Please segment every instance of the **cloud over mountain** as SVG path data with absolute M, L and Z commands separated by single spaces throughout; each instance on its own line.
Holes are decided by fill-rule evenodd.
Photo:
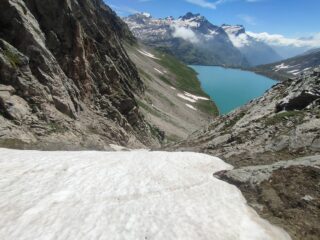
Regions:
M 173 25 L 172 27 L 173 31 L 172 36 L 177 38 L 181 38 L 188 41 L 192 43 L 198 43 L 199 41 L 198 37 L 197 36 L 191 29 L 184 27 L 176 25 Z
M 259 41 L 267 43 L 271 45 L 278 46 L 283 46 L 304 47 L 309 47 L 311 48 L 320 46 L 320 33 L 315 34 L 315 35 L 309 38 L 288 38 L 280 34 L 271 34 L 266 32 L 258 33 L 251 32 L 247 32 L 248 34 L 249 35 L 253 37 Z

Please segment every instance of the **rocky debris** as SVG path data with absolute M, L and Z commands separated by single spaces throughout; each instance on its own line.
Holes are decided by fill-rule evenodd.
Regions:
M 289 161 L 285 161 L 270 165 L 246 167 L 218 173 L 218 177 L 239 187 L 251 206 L 263 217 L 275 224 L 284 228 L 291 236 L 293 240 L 314 240 L 319 239 L 320 233 L 319 218 L 320 220 L 320 155 L 316 156 L 301 158 Z
M 158 146 L 161 137 L 144 118 L 140 111 L 136 101 L 134 95 L 143 95 L 145 87 L 137 72 L 136 68 L 129 58 L 123 46 L 123 42 L 133 42 L 134 38 L 128 28 L 114 12 L 100 0 L 93 1 L 85 0 L 58 1 L 54 0 L 43 1 L 39 0 L 3 0 L 0 4 L 3 13 L 0 17 L 0 104 L 1 122 L 7 122 L 1 126 L 2 133 L 0 140 L 4 143 L 12 137 L 9 133 L 15 128 L 24 132 L 39 144 L 59 145 L 63 147 L 64 143 L 77 146 L 81 148 L 89 145 L 94 148 L 103 148 L 110 143 L 137 146 Z M 2 126 L 10 126 L 10 131 Z M 17 143 L 21 140 L 18 136 Z
M 232 182 L 236 185 L 243 184 L 249 184 L 253 187 L 260 184 L 264 181 L 269 181 L 272 176 L 273 172 L 278 171 L 276 170 L 288 168 L 293 166 L 320 167 L 320 155 L 316 156 L 304 157 L 292 160 L 284 161 L 277 162 L 271 165 L 261 165 L 244 167 L 228 171 L 224 173 L 222 178 L 227 179 Z
M 214 119 L 207 127 L 194 133 L 186 140 L 168 147 L 168 149 L 175 149 L 199 151 L 221 157 L 236 167 L 269 164 L 282 160 L 286 160 L 302 156 L 314 155 L 320 153 L 320 113 L 319 94 L 320 78 L 315 76 L 316 71 L 312 71 L 302 76 L 278 84 L 265 93 L 265 95 L 255 100 L 225 116 Z M 308 98 L 300 96 L 305 96 L 308 92 Z
M 295 85 L 288 93 L 287 97 L 276 106 L 276 111 L 279 112 L 284 110 L 289 111 L 298 110 L 302 110 L 307 107 L 312 103 L 319 99 L 320 99 L 320 77 L 316 68 L 311 74 L 306 76 L 302 77 L 301 81 L 296 84 Z M 306 81 L 310 83 L 311 83 L 312 80 L 312 84 L 307 84 L 304 82 Z

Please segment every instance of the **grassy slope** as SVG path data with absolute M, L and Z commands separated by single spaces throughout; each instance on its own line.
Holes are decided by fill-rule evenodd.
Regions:
M 197 79 L 197 74 L 194 70 L 178 60 L 174 57 L 168 54 L 164 53 L 158 53 L 160 60 L 157 60 L 162 66 L 166 68 L 172 73 L 176 76 L 174 83 L 166 80 L 168 79 L 162 79 L 164 82 L 169 83 L 178 89 L 200 96 L 211 98 L 202 90 L 200 82 L 198 78 Z M 209 101 L 197 101 L 196 106 L 202 111 L 209 114 L 218 115 L 219 113 L 217 106 L 213 102 Z

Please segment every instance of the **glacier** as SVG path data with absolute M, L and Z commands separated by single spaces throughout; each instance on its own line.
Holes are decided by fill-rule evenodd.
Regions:
M 232 167 L 218 158 L 203 154 L 187 152 L 154 152 L 143 150 L 112 152 L 81 151 L 77 152 L 52 152 L 0 149 L 0 239 L 11 240 L 29 240 L 39 239 L 43 240 L 88 239 L 175 239 L 192 240 L 196 239 L 231 240 L 280 240 L 290 239 L 287 233 L 281 229 L 260 218 L 255 211 L 248 206 L 240 191 L 234 186 L 213 177 L 214 172 L 232 169 Z

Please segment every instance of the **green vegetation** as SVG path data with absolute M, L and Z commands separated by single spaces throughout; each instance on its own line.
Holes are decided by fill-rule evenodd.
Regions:
M 160 79 L 164 82 L 170 85 L 172 85 L 172 84 L 169 79 L 164 76 L 160 76 Z
M 198 109 L 203 112 L 217 116 L 219 115 L 219 111 L 218 108 L 213 102 L 209 101 L 200 100 L 195 104 Z
M 166 53 L 162 53 L 159 57 L 162 59 L 157 61 L 164 67 L 168 69 L 169 71 L 175 75 L 175 82 L 168 80 L 165 76 L 160 76 L 161 80 L 168 84 L 173 85 L 180 90 L 188 92 L 196 95 L 211 98 L 202 90 L 200 82 L 197 77 L 197 73 L 194 70 L 178 60 L 174 57 Z M 208 114 L 213 115 L 218 115 L 219 113 L 218 109 L 216 105 L 210 101 L 199 100 L 196 104 L 199 110 Z
M 140 68 L 138 70 L 140 76 L 141 76 L 148 80 L 152 80 L 152 77 L 150 75 Z
M 7 49 L 5 49 L 4 52 L 5 57 L 7 58 L 12 66 L 12 67 L 17 68 L 21 63 L 21 59 L 20 59 L 18 54 Z
M 207 94 L 205 94 L 201 88 L 200 82 L 197 78 L 197 74 L 194 70 L 183 63 L 179 61 L 175 58 L 174 57 L 164 53 L 161 56 L 161 60 L 158 60 L 161 65 L 165 67 L 172 73 L 176 76 L 175 81 L 175 83 L 176 87 L 182 90 L 195 94 L 208 97 Z
M 275 125 L 279 123 L 283 122 L 289 119 L 296 120 L 299 122 L 300 122 L 303 120 L 304 114 L 302 111 L 289 111 L 287 112 L 281 112 L 270 118 L 266 119 L 266 125 Z

